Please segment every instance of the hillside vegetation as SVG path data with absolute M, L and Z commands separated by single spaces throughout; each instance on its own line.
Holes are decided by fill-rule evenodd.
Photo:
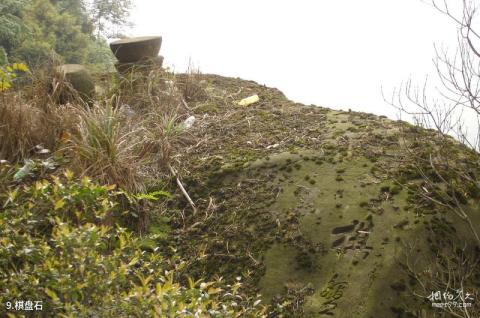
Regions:
M 432 292 L 464 290 L 476 298 L 480 281 L 478 244 L 480 193 L 477 186 L 464 180 L 440 179 L 453 167 L 462 168 L 478 181 L 479 170 L 478 154 L 453 140 L 439 143 L 435 132 L 365 113 L 345 112 L 290 102 L 280 91 L 250 81 L 196 73 L 174 74 L 166 70 L 133 74 L 125 78 L 113 73 L 96 74 L 97 94 L 91 108 L 78 98 L 59 106 L 52 83 L 65 86 L 48 69 L 12 70 L 20 80 L 0 92 L 0 254 L 0 303 L 18 300 L 43 300 L 43 311 L 35 313 L 45 317 L 332 317 L 439 317 L 465 314 L 463 308 L 435 309 L 427 298 Z M 450 162 L 440 172 L 431 168 L 428 159 L 419 167 L 418 156 L 433 160 L 437 146 L 450 147 Z M 449 192 L 461 200 L 467 219 L 462 219 L 448 211 Z M 237 102 L 256 93 L 260 101 L 245 107 Z M 0 313 L 20 317 L 26 313 L 1 306 Z M 479 314 L 477 307 L 467 309 L 471 318 Z M 193 115 L 196 119 L 191 126 L 184 121 Z M 423 182 L 425 172 L 434 183 Z
M 132 4 L 130 0 L 94 0 L 90 1 L 76 0 L 3 0 L 0 4 L 0 65 L 17 62 L 25 62 L 31 67 L 37 67 L 44 64 L 53 59 L 62 63 L 77 64 L 89 64 L 101 69 L 112 69 L 114 60 L 106 41 L 109 38 L 121 36 L 122 27 L 128 23 L 129 12 Z

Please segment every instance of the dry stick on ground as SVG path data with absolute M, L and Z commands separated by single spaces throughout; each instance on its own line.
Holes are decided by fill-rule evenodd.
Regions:
M 192 111 L 192 110 L 188 105 L 184 98 L 182 96 L 181 98 L 181 103 L 188 111 Z
M 187 200 L 191 206 L 193 210 L 194 215 L 196 214 L 197 210 L 197 209 L 194 203 L 185 189 L 178 175 L 171 165 L 169 164 L 168 163 L 168 167 L 173 176 L 177 179 L 176 180 L 178 186 Z

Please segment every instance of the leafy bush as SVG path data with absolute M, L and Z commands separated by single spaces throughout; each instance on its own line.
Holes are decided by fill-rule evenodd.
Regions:
M 8 57 L 6 52 L 3 46 L 0 46 L 0 66 L 2 66 L 8 64 Z
M 11 88 L 13 83 L 16 78 L 18 73 L 23 73 L 28 71 L 29 70 L 27 66 L 25 64 L 21 63 L 15 63 L 11 65 L 8 65 L 4 67 L 3 67 L 0 62 L 0 91 L 3 91 L 8 89 Z
M 64 317 L 263 317 L 264 309 L 259 307 L 259 299 L 241 295 L 239 281 L 232 285 L 226 285 L 220 280 L 208 283 L 189 279 L 187 284 L 182 285 L 178 280 L 182 272 L 182 262 L 176 259 L 164 259 L 157 248 L 152 252 L 141 251 L 138 240 L 133 233 L 117 225 L 107 225 L 106 219 L 120 212 L 116 201 L 119 194 L 113 187 L 95 185 L 87 177 L 79 182 L 74 179 L 72 173 L 67 172 L 62 180 L 53 176 L 51 181 L 41 180 L 29 186 L 23 186 L 12 189 L 5 194 L 1 204 L 3 210 L 0 214 L 0 303 L 18 300 L 43 301 L 43 312 L 49 316 Z M 6 308 L 1 306 L 0 313 L 3 317 L 6 313 Z M 20 312 L 10 311 L 12 315 Z
M 25 0 L 3 0 L 0 4 L 0 42 L 5 51 L 10 53 L 11 49 L 19 45 L 28 33 L 28 29 L 26 27 L 22 18 L 22 10 L 28 2 Z
M 83 1 L 79 0 L 1 0 L 0 5 L 0 42 L 8 55 L 11 61 L 26 61 L 33 66 L 40 66 L 49 61 L 49 57 L 53 54 L 59 55 L 62 61 L 68 63 L 95 64 L 99 67 L 104 68 L 113 67 L 113 58 L 105 54 L 109 49 L 104 35 L 110 34 L 112 28 L 117 29 L 126 22 L 131 5 L 129 0 L 116 1 L 104 0 Z

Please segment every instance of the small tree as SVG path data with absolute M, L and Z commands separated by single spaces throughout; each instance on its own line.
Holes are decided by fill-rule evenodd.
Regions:
M 132 0 L 90 0 L 89 13 L 96 31 L 97 37 L 107 37 L 105 38 L 119 37 L 120 32 L 124 26 L 128 25 L 128 20 L 132 6 Z
M 28 33 L 28 29 L 25 25 L 22 10 L 27 4 L 27 0 L 2 0 L 0 3 L 0 41 L 1 45 L 6 52 L 10 54 L 13 49 L 21 43 Z
M 414 87 L 410 80 L 393 94 L 390 104 L 399 109 L 402 114 L 414 119 L 417 125 L 434 130 L 422 131 L 413 127 L 404 129 L 402 134 L 407 152 L 403 162 L 407 162 L 417 169 L 416 180 L 408 185 L 418 185 L 415 192 L 416 206 L 429 207 L 436 211 L 452 212 L 466 222 L 476 240 L 475 249 L 480 248 L 480 238 L 477 225 L 472 221 L 472 216 L 480 214 L 480 32 L 476 30 L 477 5 L 471 0 L 456 1 L 453 6 L 448 0 L 429 0 L 434 8 L 447 16 L 456 24 L 458 33 L 457 38 L 458 45 L 454 54 L 450 54 L 447 49 L 435 47 L 436 55 L 434 62 L 441 85 L 436 88 L 441 98 L 432 98 L 426 81 L 424 87 Z M 426 292 L 433 288 L 448 290 L 455 288 L 464 288 L 469 276 L 478 274 L 478 254 L 467 248 L 467 243 L 457 237 L 454 245 L 438 251 L 427 269 L 430 279 L 412 272 Z M 449 313 L 456 317 L 478 317 L 479 311 L 474 308 L 445 308 Z M 434 232 L 442 241 L 442 234 Z M 464 119 L 469 121 L 468 126 L 464 125 Z M 455 141 L 451 136 L 457 137 Z
M 417 143 L 410 143 L 414 147 L 409 147 L 410 157 L 413 160 L 423 180 L 425 190 L 422 194 L 423 198 L 438 206 L 454 212 L 469 225 L 476 238 L 478 246 L 480 246 L 480 238 L 470 218 L 471 213 L 480 213 L 480 125 L 480 34 L 475 28 L 474 20 L 478 9 L 472 0 L 462 0 L 460 10 L 454 10 L 448 0 L 431 0 L 431 5 L 437 10 L 451 18 L 458 27 L 458 46 L 454 55 L 450 55 L 446 49 L 440 49 L 435 45 L 436 53 L 434 63 L 442 87 L 437 89 L 442 98 L 430 98 L 427 83 L 421 88 L 413 86 L 410 80 L 393 94 L 392 100 L 388 102 L 408 116 L 412 117 L 419 126 L 435 130 L 435 138 L 422 140 L 421 149 L 413 149 Z M 455 136 L 465 147 L 465 151 L 458 153 L 450 135 Z M 470 126 L 465 126 L 463 122 L 466 117 L 470 122 Z M 438 183 L 446 185 L 439 188 Z
M 0 48 L 0 66 L 8 64 L 8 58 L 7 54 L 5 50 L 1 45 Z

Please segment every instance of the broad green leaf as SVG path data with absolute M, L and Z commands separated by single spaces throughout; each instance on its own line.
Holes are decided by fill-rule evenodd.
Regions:
M 74 174 L 71 170 L 67 169 L 64 173 L 64 174 L 68 181 L 71 181 L 73 178 Z
M 59 298 L 58 298 L 57 294 L 53 291 L 47 288 L 45 288 L 45 292 L 52 300 L 57 301 L 58 301 Z
M 64 199 L 59 199 L 61 200 L 57 200 L 54 205 L 54 210 L 56 210 L 60 209 L 64 206 L 66 202 L 65 203 Z

